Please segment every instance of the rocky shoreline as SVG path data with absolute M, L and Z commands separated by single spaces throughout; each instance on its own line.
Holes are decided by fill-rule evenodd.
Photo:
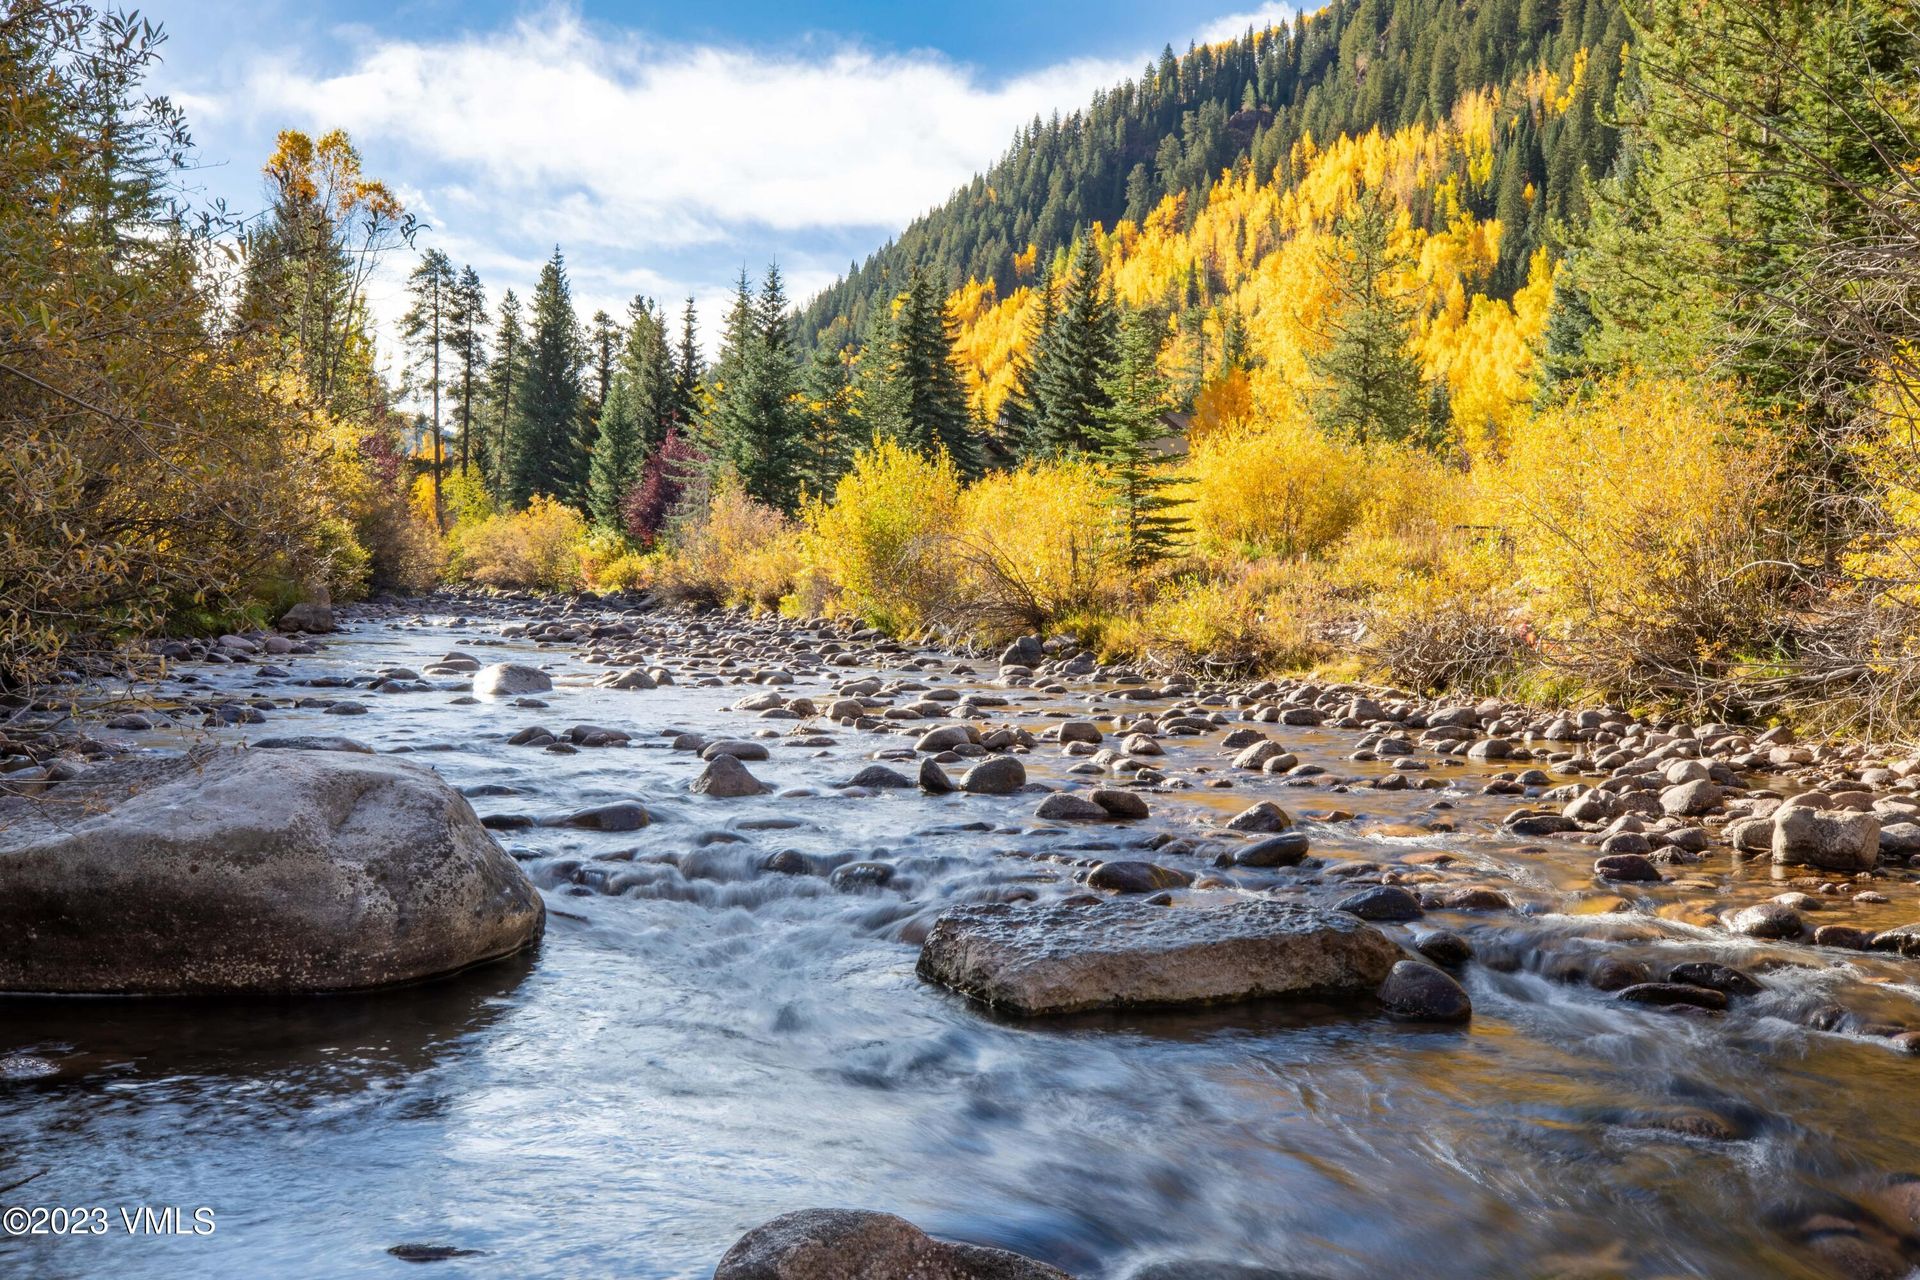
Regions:
M 1104 666 L 1067 637 L 1028 637 L 989 657 L 905 644 L 850 622 L 661 610 L 621 599 L 538 600 L 449 595 L 341 610 L 344 620 L 404 629 L 431 612 L 477 637 L 424 666 L 297 678 L 277 661 L 324 648 L 326 634 L 270 633 L 167 644 L 167 695 L 94 724 L 48 718 L 27 750 L 17 738 L 0 761 L 0 794 L 53 798 L 116 766 L 113 734 L 166 726 L 202 734 L 270 721 L 290 708 L 352 722 L 391 695 L 430 693 L 537 713 L 550 704 L 554 680 L 525 650 L 553 651 L 597 671 L 589 687 L 635 694 L 682 685 L 727 689 L 739 730 L 658 732 L 621 724 L 533 724 L 501 738 L 504 750 L 572 755 L 647 745 L 685 759 L 685 793 L 717 807 L 904 794 L 977 797 L 1028 836 L 1037 888 L 1005 888 L 910 919 L 899 936 L 919 946 L 920 977 L 1012 1017 L 1290 997 L 1335 1002 L 1438 1028 L 1470 1021 L 1474 971 L 1535 973 L 1621 1006 L 1742 1034 L 1764 1017 L 1920 1054 L 1920 1021 L 1901 1017 L 1876 993 L 1920 954 L 1920 758 L 1868 746 L 1798 744 L 1784 731 L 1631 716 L 1607 707 L 1563 714 L 1308 680 L 1216 681 Z M 1902 1173 L 1889 1171 L 1858 1194 L 1882 1208 L 1793 1219 L 1783 1228 L 1842 1275 L 1904 1275 Z M 483 805 L 476 821 L 497 834 L 553 826 L 603 833 L 643 830 L 655 819 L 649 795 L 561 811 Z M 908 874 L 886 856 L 767 853 L 757 873 L 819 881 L 828 893 L 887 893 Z M 537 881 L 553 894 L 621 894 L 647 869 L 630 855 L 543 862 Z M 1513 862 L 1538 861 L 1545 879 L 1504 871 L 1457 845 L 1464 797 L 1501 807 L 1489 839 Z M 1337 852 L 1373 797 L 1404 811 L 1397 837 L 1367 858 Z M 1742 1118 L 1697 1109 L 1636 1120 L 1710 1142 L 1738 1139 Z M 784 788 L 766 775 L 788 750 L 843 762 L 830 787 Z M 349 734 L 253 738 L 303 758 L 366 752 Z M 829 1236 L 934 1258 L 898 1219 Z M 736 1269 L 739 1276 L 882 1275 L 852 1251 L 822 1270 Z M 235 698 L 198 673 L 224 665 L 257 672 L 257 691 Z M 1348 769 L 1301 761 L 1306 739 L 1344 742 Z M 1853 965 L 1884 966 L 1828 988 L 1782 981 L 1798 971 L 1849 972 Z M 513 661 L 488 661 L 483 634 L 519 646 Z M 1023 1275 L 954 1265 L 939 1276 Z

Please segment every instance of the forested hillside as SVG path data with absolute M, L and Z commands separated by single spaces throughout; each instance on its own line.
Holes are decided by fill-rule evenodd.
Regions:
M 1339 0 L 1318 13 L 1220 45 L 1194 48 L 1177 58 L 1170 46 L 1140 77 L 1098 95 L 1086 109 L 1030 123 L 1000 161 L 804 307 L 800 326 L 806 342 L 844 343 L 865 332 L 874 307 L 887 304 L 917 267 L 955 291 L 972 280 L 1003 295 L 1036 279 L 1036 263 L 1062 250 L 1089 225 L 1142 224 L 1169 196 L 1182 198 L 1179 219 L 1191 223 L 1224 170 L 1240 181 L 1293 183 L 1295 143 L 1445 124 L 1478 89 L 1527 89 L 1492 121 L 1485 159 L 1459 184 L 1458 206 L 1483 220 L 1499 217 L 1510 229 L 1488 292 L 1506 298 L 1524 282 L 1530 255 L 1545 242 L 1553 219 L 1582 216 L 1581 172 L 1606 173 L 1615 155 L 1614 98 L 1629 30 L 1620 0 L 1489 0 Z M 1425 199 L 1413 209 L 1417 226 L 1442 230 L 1450 209 Z M 1204 289 L 1231 285 L 1218 264 L 1195 262 Z M 1565 97 L 1548 112 L 1538 93 L 1547 76 Z

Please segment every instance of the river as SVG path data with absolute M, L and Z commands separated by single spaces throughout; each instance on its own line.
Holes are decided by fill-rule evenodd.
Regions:
M 1675 886 L 1596 887 L 1587 846 L 1521 841 L 1497 828 L 1516 798 L 1479 794 L 1503 763 L 1434 763 L 1444 791 L 1329 789 L 1388 767 L 1352 759 L 1353 731 L 1276 728 L 1287 749 L 1329 773 L 1301 788 L 1227 769 L 1217 732 L 1165 740 L 1169 778 L 1198 785 L 1153 793 L 1153 817 L 1131 827 L 1051 828 L 1032 819 L 1035 795 L 839 794 L 832 785 L 911 736 L 822 726 L 750 767 L 778 793 L 729 801 L 688 794 L 699 761 L 667 747 L 674 731 L 736 737 L 797 727 L 727 708 L 756 685 L 701 684 L 686 651 L 661 650 L 678 683 L 653 690 L 612 690 L 571 649 L 500 637 L 496 620 L 362 618 L 315 655 L 276 658 L 290 677 L 258 677 L 252 665 L 197 666 L 160 696 L 264 698 L 265 722 L 206 732 L 224 738 L 339 732 L 430 764 L 487 814 L 553 815 L 611 800 L 642 799 L 656 821 L 630 834 L 541 826 L 499 833 L 545 893 L 552 915 L 539 952 L 403 991 L 270 1002 L 9 998 L 0 1052 L 54 1062 L 56 1074 L 0 1082 L 0 1186 L 31 1177 L 0 1204 L 212 1209 L 212 1234 L 0 1238 L 0 1270 L 14 1277 L 341 1277 L 420 1274 L 388 1249 L 412 1241 L 474 1251 L 426 1266 L 444 1277 L 706 1277 L 732 1240 L 771 1216 L 812 1205 L 889 1209 L 940 1235 L 1012 1248 L 1086 1277 L 1117 1278 L 1153 1259 L 1220 1259 L 1327 1277 L 1820 1276 L 1839 1274 L 1803 1243 L 1823 1212 L 1844 1225 L 1887 1177 L 1920 1171 L 1919 1065 L 1873 1035 L 1809 1030 L 1807 1012 L 1827 1001 L 1920 1025 L 1914 961 L 1739 939 L 1689 920 L 1690 903 L 1759 900 L 1780 890 L 1767 868 L 1712 854 Z M 1466 1028 L 1395 1023 L 1368 1011 L 1253 1006 L 1017 1024 L 916 979 L 917 942 L 943 904 L 994 896 L 1071 894 L 1080 866 L 1162 832 L 1190 836 L 1258 799 L 1358 816 L 1310 826 L 1317 857 L 1388 863 L 1439 850 L 1520 903 L 1519 912 L 1434 912 L 1482 957 L 1463 971 L 1475 1014 Z M 1762 974 L 1769 990 L 1722 1016 L 1694 1017 L 1625 1005 L 1560 973 L 1598 950 L 1659 962 L 1712 958 Z M 451 649 L 548 665 L 557 682 L 544 707 L 459 699 L 458 679 L 415 693 L 308 687 L 295 682 L 424 666 Z M 877 673 L 1010 698 L 994 717 L 1039 728 L 1066 712 L 1110 720 L 1179 701 L 1117 703 L 1099 682 L 1050 693 L 1005 687 L 918 650 Z M 760 870 L 768 854 L 790 849 L 822 860 L 881 859 L 896 867 L 890 884 L 843 891 L 823 877 Z M 621 727 L 634 743 L 562 754 L 505 742 L 523 727 Z M 1832 917 L 1882 928 L 1920 918 L 1915 886 L 1904 871 L 1882 886 L 1892 902 Z M 1074 759 L 1045 744 L 1023 758 L 1035 782 L 1064 786 Z M 819 695 L 865 666 L 805 672 L 781 693 Z M 1234 870 L 1222 899 L 1302 874 Z M 352 696 L 371 710 L 348 718 L 292 702 Z M 194 731 L 114 734 L 143 747 L 179 747 Z

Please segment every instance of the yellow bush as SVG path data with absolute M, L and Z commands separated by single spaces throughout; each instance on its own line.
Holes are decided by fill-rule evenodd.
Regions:
M 1904 384 L 1899 370 L 1883 371 L 1872 426 L 1853 445 L 1851 451 L 1866 495 L 1872 500 L 1871 513 L 1843 562 L 1850 575 L 1867 585 L 1870 596 L 1908 608 L 1920 608 L 1920 421 L 1912 408 L 1920 399 L 1920 388 Z
M 589 530 L 574 550 L 588 587 L 601 591 L 622 591 L 643 588 L 652 580 L 653 561 L 641 552 L 618 530 L 597 527 Z
M 1334 655 L 1341 610 L 1332 591 L 1312 563 L 1271 559 L 1257 561 L 1229 560 L 1210 573 L 1185 576 L 1167 585 L 1146 605 L 1107 630 L 1108 643 L 1118 651 L 1164 666 L 1187 666 L 1203 661 L 1216 669 L 1240 672 L 1308 668 Z
M 476 522 L 456 526 L 452 540 L 453 561 L 461 575 L 488 586 L 556 591 L 575 590 L 581 583 L 582 571 L 577 549 L 586 536 L 586 523 L 577 511 L 551 498 L 536 496 L 525 511 L 490 515 Z
M 988 474 L 961 493 L 952 553 L 962 581 L 954 603 L 966 628 L 998 635 L 1042 629 L 1069 615 L 1101 612 L 1122 597 L 1129 578 L 1120 564 L 1106 494 L 1095 468 L 1080 460 L 1029 464 L 1017 470 Z
M 955 527 L 960 503 L 960 481 L 952 462 L 943 454 L 930 460 L 889 440 L 877 439 L 871 447 L 859 451 L 829 500 L 812 499 L 803 507 L 803 574 L 814 584 L 824 606 L 856 613 L 875 625 L 896 633 L 911 630 L 940 615 L 951 598 L 955 580 L 944 541 Z
M 1187 510 L 1199 546 L 1212 551 L 1292 556 L 1317 554 L 1337 541 L 1354 522 L 1364 490 L 1366 466 L 1361 453 L 1330 440 L 1303 421 L 1284 420 L 1253 427 L 1223 427 L 1194 442 L 1184 470 L 1189 482 L 1181 488 L 1191 504 Z
M 1551 410 L 1514 429 L 1508 458 L 1489 475 L 1491 509 L 1510 537 L 1515 563 L 1544 631 L 1605 669 L 1595 672 L 1610 687 L 1631 687 L 1657 667 L 1692 668 L 1724 657 L 1762 631 L 1772 613 L 1770 564 L 1780 558 L 1770 521 L 1782 461 L 1776 439 L 1739 409 L 1731 388 L 1663 380 L 1620 380 L 1601 387 L 1592 399 Z
M 671 596 L 772 609 L 791 592 L 802 564 L 797 524 L 780 511 L 749 496 L 736 476 L 728 473 L 716 478 L 706 509 L 675 527 L 670 549 L 661 562 L 654 584 Z

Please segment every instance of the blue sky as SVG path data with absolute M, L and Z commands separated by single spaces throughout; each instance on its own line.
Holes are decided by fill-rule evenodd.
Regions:
M 420 240 L 477 269 L 494 299 L 508 286 L 525 295 L 555 242 L 565 250 L 579 308 L 620 313 L 634 292 L 699 299 L 703 321 L 714 318 L 736 272 L 779 260 L 796 300 L 811 294 L 999 155 L 1021 121 L 1084 103 L 1095 88 L 1135 74 L 1163 45 L 1218 38 L 1286 16 L 1291 6 L 1269 0 L 913 3 L 613 3 L 608 0 L 514 3 L 504 0 L 154 0 L 139 9 L 170 32 L 156 86 L 186 106 L 203 164 L 193 183 L 241 210 L 263 202 L 257 173 L 278 128 L 348 128 L 371 174 L 386 179 L 429 227 Z M 391 261 L 376 284 L 375 308 L 387 325 L 403 306 L 398 282 L 411 262 Z

